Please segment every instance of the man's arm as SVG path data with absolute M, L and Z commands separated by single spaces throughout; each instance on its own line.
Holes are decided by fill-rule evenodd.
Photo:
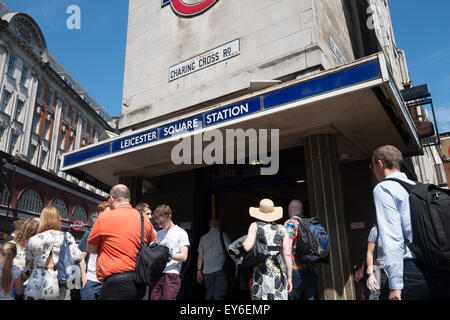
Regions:
M 202 269 L 203 261 L 203 254 L 201 253 L 198 254 L 197 265 L 197 281 L 198 283 L 202 283 L 203 281 Z
M 384 267 L 389 279 L 389 286 L 391 291 L 397 291 L 395 295 L 397 298 L 400 291 L 403 290 L 403 268 L 404 246 L 404 241 L 400 213 L 397 208 L 393 196 L 383 186 L 379 185 L 374 190 L 374 201 L 376 209 L 378 225 L 378 230 L 382 243 L 384 254 Z
M 89 243 L 87 243 L 87 252 L 95 254 L 98 254 L 98 246 L 95 246 Z

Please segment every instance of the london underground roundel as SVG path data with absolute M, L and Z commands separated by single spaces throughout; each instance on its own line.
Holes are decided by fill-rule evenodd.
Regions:
M 166 4 L 170 3 L 172 8 L 178 15 L 188 17 L 194 16 L 202 13 L 214 5 L 214 4 L 220 0 L 191 0 L 190 3 L 186 3 L 187 0 L 162 0 L 162 6 L 166 5 Z

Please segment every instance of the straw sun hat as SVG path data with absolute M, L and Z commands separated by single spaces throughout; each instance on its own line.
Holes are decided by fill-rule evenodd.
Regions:
M 250 216 L 266 222 L 272 222 L 281 219 L 283 216 L 283 211 L 282 207 L 275 207 L 273 201 L 269 199 L 264 199 L 260 201 L 260 203 L 259 208 L 250 207 L 249 212 Z

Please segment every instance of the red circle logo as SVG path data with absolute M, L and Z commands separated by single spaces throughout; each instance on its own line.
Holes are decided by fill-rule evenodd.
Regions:
M 77 231 L 81 230 L 83 226 L 83 222 L 78 220 L 78 221 L 73 222 L 72 227 L 73 229 Z
M 171 4 L 172 9 L 178 14 L 182 16 L 189 17 L 194 16 L 200 14 L 208 9 L 214 5 L 219 0 L 203 0 L 196 2 L 198 3 L 190 4 L 183 2 L 183 0 L 163 0 L 161 5 L 166 5 L 169 1 Z

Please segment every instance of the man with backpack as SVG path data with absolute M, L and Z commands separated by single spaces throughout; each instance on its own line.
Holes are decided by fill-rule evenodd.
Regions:
M 444 241 L 444 246 L 438 247 L 434 251 L 433 243 L 439 242 L 432 239 L 435 235 L 435 240 L 447 232 L 447 240 L 449 230 L 443 226 L 441 234 L 434 234 L 433 230 L 426 230 L 426 226 L 431 224 L 442 227 L 441 220 L 447 218 L 450 211 L 448 207 L 450 202 L 442 203 L 448 208 L 442 208 L 442 204 L 436 201 L 441 207 L 436 209 L 428 206 L 429 202 L 420 200 L 417 196 L 424 198 L 433 197 L 444 199 L 449 195 L 435 186 L 416 183 L 408 179 L 405 173 L 401 172 L 402 154 L 397 148 L 388 145 L 380 147 L 374 152 L 370 166 L 379 183 L 374 189 L 373 193 L 376 210 L 379 231 L 384 251 L 384 258 L 385 270 L 389 278 L 390 300 L 402 300 L 450 299 L 450 273 L 441 269 L 449 265 L 448 246 L 450 242 Z M 428 220 L 429 212 L 436 210 L 439 220 L 434 221 Z M 436 256 L 439 262 L 433 265 L 432 261 Z
M 284 225 L 290 238 L 290 245 L 292 249 L 292 253 L 291 254 L 293 267 L 292 274 L 292 284 L 293 288 L 288 297 L 289 300 L 314 300 L 317 288 L 317 271 L 315 265 L 312 263 L 307 263 L 303 261 L 300 261 L 300 257 L 297 257 L 297 239 L 299 228 L 299 223 L 303 218 L 302 214 L 303 210 L 303 203 L 299 200 L 292 200 L 290 203 L 288 208 L 290 219 L 286 221 Z

